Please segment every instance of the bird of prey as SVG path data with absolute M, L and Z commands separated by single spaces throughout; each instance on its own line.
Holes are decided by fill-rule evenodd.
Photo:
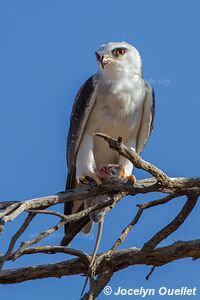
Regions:
M 110 42 L 101 46 L 95 53 L 98 65 L 98 71 L 85 82 L 80 89 L 76 97 L 73 107 L 71 115 L 67 144 L 67 156 L 68 172 L 66 190 L 78 187 L 84 179 L 88 177 L 94 179 L 98 184 L 101 182 L 98 176 L 98 171 L 102 165 L 117 164 L 122 165 L 126 176 L 132 175 L 133 166 L 131 162 L 109 148 L 105 141 L 95 136 L 94 133 L 101 132 L 109 135 L 115 138 L 122 137 L 125 144 L 137 153 L 141 153 L 149 137 L 153 127 L 155 102 L 153 88 L 142 78 L 142 64 L 140 55 L 137 49 L 131 45 L 125 42 Z M 87 234 L 91 229 L 93 221 L 99 221 L 100 217 L 92 214 L 77 221 L 72 221 L 65 226 L 65 235 L 61 241 L 61 245 L 68 245 L 77 233 L 81 231 Z M 103 200 L 101 195 L 93 199 L 88 199 L 81 201 L 69 202 L 65 204 L 65 214 L 67 215 L 79 212 L 93 203 Z

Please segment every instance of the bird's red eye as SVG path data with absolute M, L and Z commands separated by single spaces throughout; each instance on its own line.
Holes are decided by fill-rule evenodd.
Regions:
M 100 56 L 96 51 L 95 53 L 97 61 L 101 60 L 100 59 Z
M 122 48 L 116 48 L 118 49 L 114 49 L 113 53 L 115 57 L 118 57 L 124 55 L 126 53 L 126 49 Z

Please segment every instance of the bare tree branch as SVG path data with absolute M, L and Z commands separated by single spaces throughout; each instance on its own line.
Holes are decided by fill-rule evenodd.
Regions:
M 0 259 L 0 270 L 2 269 L 3 265 L 6 261 L 11 255 L 16 243 L 18 239 L 23 233 L 26 229 L 34 217 L 36 215 L 33 213 L 29 213 L 27 217 L 21 226 L 14 235 L 11 239 L 8 249 L 4 256 L 1 258 Z
M 166 226 L 157 233 L 146 243 L 145 244 L 141 252 L 147 251 L 148 249 L 152 249 L 156 247 L 161 241 L 165 239 L 172 233 L 177 230 L 186 219 L 189 215 L 193 209 L 197 202 L 198 198 L 198 196 L 194 195 L 188 195 L 188 198 L 185 204 L 181 210 L 175 218 Z
M 0 284 L 8 284 L 21 282 L 29 280 L 53 277 L 58 277 L 82 274 L 86 277 L 91 261 L 91 255 L 76 249 L 54 245 L 52 246 L 46 245 L 30 247 L 52 234 L 69 222 L 81 219 L 88 218 L 91 212 L 104 208 L 108 212 L 120 201 L 127 195 L 136 196 L 134 195 L 156 192 L 164 194 L 162 198 L 144 203 L 137 204 L 138 210 L 136 214 L 125 228 L 113 246 L 108 245 L 108 250 L 97 256 L 96 260 L 92 268 L 89 291 L 81 298 L 84 300 L 89 299 L 91 300 L 97 297 L 111 278 L 114 273 L 127 267 L 133 265 L 149 265 L 153 266 L 147 277 L 149 277 L 155 268 L 179 259 L 187 258 L 198 259 L 200 256 L 200 240 L 186 241 L 180 241 L 172 244 L 166 247 L 158 247 L 159 244 L 182 225 L 189 216 L 194 208 L 200 195 L 200 177 L 194 178 L 171 178 L 157 167 L 141 158 L 138 154 L 125 146 L 120 138 L 116 140 L 104 134 L 99 133 L 95 134 L 108 142 L 110 148 L 131 161 L 135 167 L 142 169 L 152 175 L 153 178 L 138 180 L 134 183 L 125 179 L 112 180 L 105 182 L 99 187 L 94 184 L 86 185 L 80 189 L 71 190 L 54 195 L 22 201 L 4 201 L 0 202 L 0 231 L 2 231 L 6 222 L 14 221 L 19 215 L 28 212 L 28 215 L 24 222 L 13 236 L 8 244 L 8 248 L 5 254 L 0 256 L 0 267 L 2 268 L 6 261 L 12 261 L 24 255 L 45 254 L 54 254 L 61 253 L 76 256 L 76 258 L 59 262 L 52 264 L 39 265 L 14 269 L 0 270 Z M 129 233 L 140 220 L 141 223 L 141 216 L 145 217 L 144 210 L 160 205 L 163 205 L 177 198 L 184 195 L 187 199 L 179 213 L 173 217 L 172 221 L 157 232 L 153 236 L 150 240 L 146 242 L 142 248 L 131 248 L 119 251 L 116 250 L 128 237 Z M 37 235 L 33 238 L 18 245 L 19 238 L 29 225 L 34 217 L 41 214 L 60 218 L 59 222 L 55 225 Z M 107 195 L 107 200 L 89 207 L 77 213 L 69 215 L 65 215 L 57 211 L 48 209 L 49 207 L 70 201 L 77 201 L 96 196 L 99 195 Z
M 110 251 L 115 251 L 123 241 L 124 241 L 128 234 L 131 230 L 138 222 L 142 214 L 145 209 L 159 205 L 164 204 L 169 201 L 176 197 L 176 194 L 172 194 L 170 195 L 169 195 L 164 198 L 158 200 L 147 202 L 149 203 L 140 204 L 136 205 L 139 207 L 137 213 L 133 219 L 130 223 L 123 231 L 121 235 L 112 247 Z
M 70 201 L 74 201 L 83 200 L 89 197 L 94 197 L 98 195 L 112 194 L 119 193 L 125 193 L 133 196 L 139 194 L 144 194 L 152 192 L 175 193 L 182 195 L 187 194 L 193 192 L 200 196 L 200 178 L 179 178 L 171 179 L 170 187 L 162 187 L 156 183 L 157 181 L 153 178 L 148 179 L 139 180 L 133 185 L 130 181 L 124 180 L 118 181 L 114 181 L 103 183 L 101 187 L 94 186 L 86 187 L 79 189 L 72 190 L 55 195 L 38 198 L 33 199 L 20 202 L 10 205 L 0 215 L 0 219 L 5 222 L 12 221 L 19 215 L 25 211 L 33 210 L 38 209 L 45 209 L 53 205 Z
M 7 201 L 3 202 L 0 202 L 0 210 L 4 210 L 9 206 L 16 203 L 19 203 L 21 201 Z
M 195 240 L 193 241 L 180 241 L 176 242 L 171 245 L 165 247 L 161 247 L 150 251 L 143 256 L 138 255 L 141 249 L 135 248 L 131 248 L 114 252 L 112 255 L 105 257 L 101 264 L 96 271 L 97 275 L 105 272 L 108 268 L 112 268 L 113 272 L 116 272 L 125 268 L 132 265 L 144 265 L 161 266 L 176 260 L 185 258 L 189 258 L 196 259 L 200 257 L 200 240 Z M 78 258 L 51 264 L 47 264 L 21 268 L 5 270 L 1 271 L 0 276 L 0 284 L 10 284 L 14 283 L 23 282 L 29 280 L 53 277 L 58 277 L 74 275 L 81 274 L 87 274 L 87 268 L 88 266 L 83 258 Z
M 61 246 L 35 246 L 37 247 L 27 248 L 29 249 L 24 249 L 23 254 L 24 255 L 36 254 L 40 253 L 47 254 L 51 254 L 62 253 L 71 255 L 79 257 L 83 259 L 84 261 L 89 262 L 90 262 L 90 256 L 86 253 L 82 251 L 75 249 L 67 247 Z M 13 254 L 7 258 L 9 259 L 7 260 L 13 260 L 14 258 L 14 254 Z
M 92 300 L 94 299 L 100 294 L 104 287 L 105 287 L 112 277 L 113 273 L 112 269 L 108 269 L 99 274 L 98 275 L 96 280 L 91 279 L 90 287 L 89 292 L 84 295 L 81 299 L 82 300 Z

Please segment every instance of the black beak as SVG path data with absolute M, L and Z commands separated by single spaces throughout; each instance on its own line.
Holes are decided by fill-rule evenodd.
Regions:
M 104 56 L 102 56 L 100 62 L 103 69 L 104 69 L 104 67 L 108 62 L 105 58 L 104 60 Z

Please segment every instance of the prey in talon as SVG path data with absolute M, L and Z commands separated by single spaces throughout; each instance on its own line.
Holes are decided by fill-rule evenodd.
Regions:
M 124 179 L 130 181 L 134 184 L 136 182 L 136 178 L 134 175 L 130 175 L 126 176 L 125 168 L 123 165 L 115 164 L 102 164 L 96 175 L 97 177 L 101 183 L 113 180 L 122 179 Z M 82 178 L 81 177 L 80 182 L 83 184 L 91 185 L 95 183 L 96 182 L 97 183 L 94 179 L 88 176 L 86 176 Z
M 108 181 L 114 179 L 125 179 L 130 181 L 133 183 L 137 182 L 136 181 L 136 179 L 134 175 L 130 175 L 126 176 L 125 167 L 121 164 L 102 164 L 98 172 L 98 176 L 101 180 L 103 182 Z

